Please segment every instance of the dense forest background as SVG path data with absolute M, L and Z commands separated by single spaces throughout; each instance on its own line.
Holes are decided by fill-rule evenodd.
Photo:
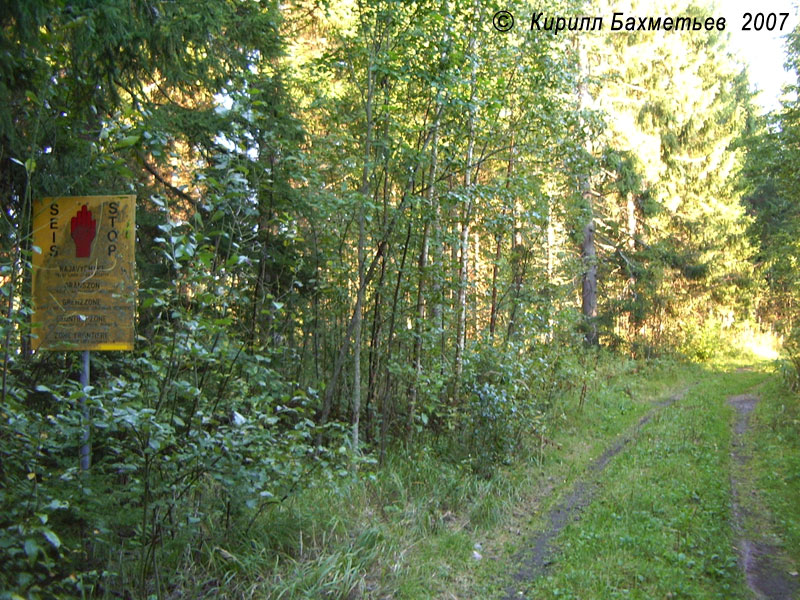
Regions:
M 242 1 L 226 0 L 10 0 L 0 10 L 0 128 L 2 405 L 0 409 L 0 581 L 8 597 L 170 597 L 190 568 L 213 573 L 223 539 L 248 539 L 254 527 L 269 532 L 261 552 L 270 565 L 295 547 L 280 535 L 282 507 L 307 490 L 370 476 L 391 461 L 430 460 L 485 479 L 533 442 L 545 443 L 559 397 L 567 393 L 591 403 L 597 362 L 679 356 L 702 361 L 755 331 L 772 331 L 786 339 L 785 371 L 796 386 L 800 365 L 798 311 L 800 240 L 800 104 L 789 100 L 775 114 L 758 115 L 742 62 L 730 52 L 724 31 L 660 32 L 495 32 L 490 18 L 499 8 L 530 15 L 528 2 L 345 0 Z M 93 353 L 91 387 L 80 389 L 78 353 L 32 352 L 31 347 L 31 210 L 33 198 L 123 193 L 137 195 L 137 349 L 129 353 Z M 611 4 L 549 0 L 535 7 L 549 15 L 610 14 Z M 77 459 L 84 422 L 78 400 L 86 393 L 91 413 L 91 469 L 81 472 Z M 681 1 L 633 6 L 641 13 L 706 16 L 710 9 Z M 788 68 L 800 74 L 800 33 L 788 35 Z

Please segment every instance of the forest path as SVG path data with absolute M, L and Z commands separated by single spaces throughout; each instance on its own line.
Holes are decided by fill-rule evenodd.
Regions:
M 750 417 L 760 398 L 752 393 L 729 397 L 728 403 L 736 409 L 737 416 L 734 426 L 731 479 L 733 527 L 738 537 L 738 546 L 740 561 L 749 588 L 759 600 L 791 600 L 798 591 L 797 582 L 786 569 L 786 559 L 777 546 L 769 542 L 767 532 L 769 528 L 767 522 L 772 521 L 749 472 L 751 454 L 746 437 L 751 429 Z
M 643 426 L 650 422 L 657 412 L 683 399 L 689 389 L 688 387 L 666 399 L 655 403 L 654 408 L 644 416 L 618 440 L 588 465 L 586 474 L 575 483 L 564 499 L 549 511 L 546 518 L 548 525 L 545 529 L 534 534 L 526 543 L 524 548 L 515 558 L 521 565 L 513 577 L 514 583 L 507 588 L 505 599 L 512 600 L 519 598 L 522 593 L 518 588 L 520 583 L 526 583 L 543 574 L 552 561 L 557 550 L 554 544 L 555 539 L 568 523 L 577 519 L 583 509 L 591 503 L 599 485 L 598 477 L 614 457 L 622 451 L 625 446 L 637 438 Z
M 605 440 L 605 450 L 587 464 L 572 482 L 552 491 L 550 507 L 533 515 L 530 530 L 508 559 L 502 591 L 494 597 L 506 600 L 550 598 L 733 598 L 767 600 L 800 599 L 797 572 L 782 547 L 779 524 L 786 515 L 775 519 L 761 499 L 750 455 L 753 437 L 759 435 L 749 419 L 759 399 L 751 392 L 776 377 L 763 368 L 707 368 L 672 383 L 673 392 L 651 406 L 643 416 L 613 441 Z

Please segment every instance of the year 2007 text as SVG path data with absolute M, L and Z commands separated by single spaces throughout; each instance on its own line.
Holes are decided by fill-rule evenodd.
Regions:
M 741 31 L 759 31 L 763 30 L 772 31 L 783 31 L 783 28 L 789 16 L 789 12 L 773 13 L 755 13 L 745 12 L 742 17 L 744 21 Z

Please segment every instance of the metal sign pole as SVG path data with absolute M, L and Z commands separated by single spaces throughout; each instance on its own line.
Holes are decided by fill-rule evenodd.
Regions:
M 85 392 L 80 401 L 83 420 L 82 443 L 80 451 L 80 466 L 82 471 L 88 471 L 90 467 L 90 454 L 91 450 L 90 441 L 90 424 L 89 409 Z M 90 353 L 87 349 L 82 352 L 82 368 L 80 380 L 81 386 L 83 391 L 89 385 L 90 375 Z

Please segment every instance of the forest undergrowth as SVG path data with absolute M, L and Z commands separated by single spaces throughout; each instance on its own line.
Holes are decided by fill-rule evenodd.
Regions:
M 667 359 L 639 363 L 611 354 L 591 358 L 597 364 L 587 394 L 578 389 L 557 397 L 543 422 L 527 431 L 505 464 L 496 465 L 491 474 L 475 468 L 473 459 L 459 451 L 459 436 L 447 435 L 420 440 L 411 452 L 398 445 L 388 449 L 383 465 L 364 463 L 335 479 L 312 481 L 303 491 L 262 513 L 249 531 L 233 531 L 224 542 L 201 549 L 202 559 L 175 564 L 178 584 L 188 598 L 202 592 L 206 597 L 331 598 L 412 598 L 461 597 L 474 581 L 476 568 L 485 555 L 486 537 L 518 520 L 518 511 L 550 500 L 544 492 L 553 488 L 553 482 L 574 479 L 591 459 L 650 408 L 653 399 L 665 395 L 685 374 L 678 361 Z
M 584 477 L 590 463 L 664 400 L 678 393 L 682 404 L 656 420 L 611 463 L 603 480 L 615 482 L 557 542 L 560 549 L 571 551 L 567 562 L 543 579 L 530 583 L 531 597 L 624 597 L 624 588 L 644 596 L 663 593 L 673 597 L 714 598 L 744 597 L 743 576 L 738 568 L 730 518 L 725 516 L 730 501 L 726 444 L 731 416 L 723 402 L 707 402 L 765 383 L 771 388 L 763 407 L 797 415 L 798 403 L 780 379 L 775 363 L 750 355 L 720 357 L 709 363 L 688 363 L 675 359 L 632 361 L 606 353 L 597 360 L 591 391 L 582 398 L 579 389 L 558 398 L 546 420 L 547 436 L 530 431 L 511 460 L 495 469 L 490 478 L 474 469 L 468 460 L 452 461 L 451 440 L 430 438 L 410 452 L 401 447 L 390 448 L 383 464 L 363 464 L 339 479 L 310 486 L 292 499 L 265 512 L 247 535 L 233 535 L 224 546 L 204 549 L 205 560 L 180 567 L 181 587 L 187 596 L 201 592 L 209 597 L 326 598 L 501 598 L 527 536 L 543 525 L 542 517 L 576 481 Z M 785 548 L 798 560 L 791 541 L 797 536 L 796 504 L 792 500 L 800 483 L 792 476 L 796 457 L 786 445 L 797 445 L 799 435 L 791 420 L 752 438 L 769 447 L 759 458 L 774 465 L 763 488 L 785 532 Z M 667 516 L 671 526 L 638 521 L 618 505 L 622 497 Z M 657 531 L 674 531 L 680 541 L 664 543 Z M 696 410 L 720 411 L 715 425 Z M 662 549 L 668 569 L 652 571 Z M 667 426 L 672 429 L 664 435 L 650 430 Z M 704 443 L 685 436 L 710 436 Z M 649 468 L 641 454 L 657 461 Z M 701 464 L 705 480 L 693 468 Z M 700 583 L 692 583 L 699 568 Z
M 37 422 L 14 414 L 18 452 L 12 457 L 5 439 L 5 477 L 34 464 L 2 498 L 15 503 L 19 524 L 3 531 L 3 550 L 15 566 L 3 574 L 6 584 L 28 590 L 27 597 L 234 598 L 491 598 L 503 595 L 527 535 L 542 525 L 541 517 L 587 472 L 587 467 L 660 403 L 680 392 L 689 398 L 647 426 L 646 441 L 628 444 L 646 457 L 671 456 L 645 479 L 646 468 L 628 447 L 608 467 L 620 496 L 650 498 L 654 507 L 665 499 L 662 481 L 680 473 L 689 478 L 674 501 L 676 507 L 706 494 L 697 475 L 684 467 L 701 458 L 685 430 L 712 437 L 701 443 L 710 456 L 722 457 L 730 415 L 720 403 L 709 409 L 707 400 L 765 383 L 765 402 L 759 410 L 758 464 L 770 463 L 759 480 L 779 527 L 784 527 L 787 550 L 797 537 L 796 492 L 797 398 L 782 375 L 781 363 L 728 349 L 749 345 L 763 352 L 769 339 L 748 331 L 736 339 L 717 339 L 715 359 L 689 361 L 679 356 L 634 360 L 615 352 L 588 349 L 576 356 L 567 374 L 583 373 L 582 379 L 548 393 L 549 405 L 532 420 L 516 420 L 514 444 L 499 455 L 495 447 L 474 440 L 469 418 L 453 430 L 418 432 L 412 445 L 401 439 L 379 452 L 357 455 L 343 441 L 337 452 L 326 451 L 311 462 L 313 423 L 294 417 L 294 429 L 310 448 L 302 451 L 270 437 L 262 441 L 271 454 L 256 454 L 260 425 L 244 423 L 221 428 L 221 450 L 214 450 L 214 439 L 193 435 L 187 448 L 172 447 L 184 421 L 176 411 L 171 431 L 144 409 L 126 410 L 104 395 L 107 441 L 95 448 L 96 456 L 127 456 L 126 461 L 99 461 L 96 474 L 87 477 L 70 467 L 54 472 L 54 448 L 77 454 L 78 424 L 69 410 Z M 705 464 L 706 488 L 720 492 L 721 509 L 689 514 L 675 531 L 712 530 L 716 550 L 708 550 L 709 538 L 686 544 L 707 554 L 725 584 L 714 592 L 741 590 L 724 498 L 728 474 L 725 460 Z M 591 534 L 593 504 L 578 529 L 567 528 L 558 546 L 586 548 L 572 558 L 578 566 L 598 555 L 590 540 L 628 540 L 633 549 L 652 538 L 633 533 L 630 525 L 601 498 L 598 531 Z M 606 576 L 585 582 L 549 577 L 535 587 L 552 595 L 606 595 L 611 589 L 640 588 L 644 581 L 636 575 L 653 567 L 633 559 L 621 567 L 625 583 L 609 587 L 607 576 L 616 566 L 609 563 L 586 571 Z M 249 478 L 271 465 L 275 473 L 296 469 L 291 488 L 273 492 Z M 668 582 L 679 580 L 690 552 L 678 549 L 669 559 L 674 570 L 657 580 L 659 592 L 672 593 Z M 668 424 L 672 433 L 654 439 L 650 429 Z M 39 439 L 34 454 L 22 452 L 20 443 Z M 139 453 L 120 445 L 131 434 Z M 711 414 L 687 411 L 686 402 Z M 500 436 L 512 430 L 499 423 Z M 686 463 L 678 448 L 691 453 Z M 9 599 L 26 596 L 8 591 Z M 53 393 L 43 385 L 38 394 Z M 106 419 L 125 429 L 114 430 Z M 256 419 L 251 407 L 244 414 Z

